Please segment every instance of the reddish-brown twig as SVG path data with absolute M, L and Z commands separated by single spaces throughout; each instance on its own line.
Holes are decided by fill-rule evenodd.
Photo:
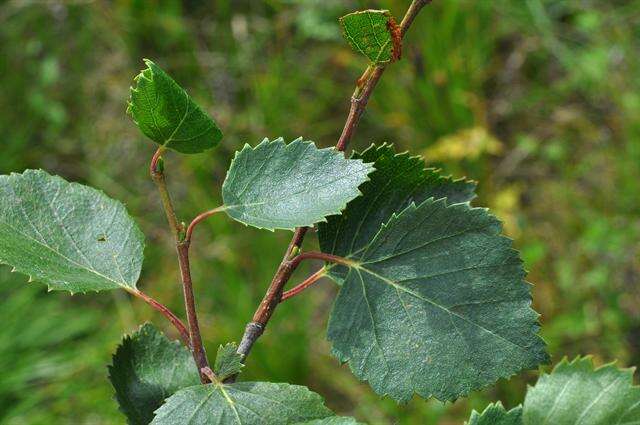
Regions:
M 162 147 L 157 150 L 152 159 L 150 167 L 151 176 L 157 187 L 160 194 L 163 207 L 166 217 L 175 239 L 181 276 L 185 306 L 188 324 L 189 339 L 190 343 L 189 346 L 199 371 L 209 366 L 207 358 L 200 333 L 193 293 L 189 259 L 189 241 L 185 239 L 186 235 L 183 225 L 178 222 L 175 211 L 166 183 L 163 167 L 157 167 L 163 151 Z M 203 383 L 209 383 L 209 378 L 204 374 L 200 372 L 200 378 Z
M 288 299 L 297 295 L 315 283 L 319 280 L 326 275 L 326 269 L 322 268 L 315 272 L 302 282 L 291 289 L 286 291 L 282 294 L 281 301 L 284 301 Z
M 291 276 L 290 261 L 293 253 L 299 251 L 308 228 L 297 228 L 293 237 L 268 289 L 261 302 L 251 322 L 247 325 L 237 352 L 246 358 L 256 340 L 261 336 L 275 308 L 282 298 L 283 288 Z M 372 71 L 369 66 L 361 77 L 351 98 L 351 105 L 346 121 L 339 139 L 335 148 L 341 151 L 345 150 L 353 135 L 370 97 L 380 78 L 386 69 L 385 65 L 375 65 Z M 399 28 L 400 36 L 404 36 L 422 8 L 432 0 L 413 0 L 403 18 Z M 230 377 L 227 381 L 233 381 L 235 377 Z
M 127 292 L 143 300 L 167 318 L 174 326 L 177 330 L 184 344 L 188 347 L 190 347 L 190 339 L 188 330 L 184 324 L 170 309 L 138 289 L 131 289 Z

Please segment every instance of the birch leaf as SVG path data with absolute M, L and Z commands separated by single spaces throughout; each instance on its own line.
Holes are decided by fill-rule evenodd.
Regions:
M 294 424 L 333 416 L 332 412 L 324 406 L 323 401 L 319 395 L 310 391 L 305 387 L 293 385 L 262 382 L 244 382 L 229 384 L 216 383 L 194 386 L 180 390 L 170 397 L 163 406 L 158 409 L 152 425 L 173 425 L 189 423 L 191 425 L 259 425 L 265 424 L 276 425 Z
M 189 350 L 177 341 L 171 341 L 167 338 L 151 324 L 145 324 L 136 332 L 130 336 L 125 337 L 114 355 L 112 364 L 109 368 L 109 378 L 116 392 L 116 397 L 122 411 L 132 425 L 145 425 L 150 423 L 153 418 L 155 410 L 160 407 L 163 401 L 178 390 L 190 386 L 197 385 L 200 381 L 196 366 Z
M 130 292 L 135 291 L 143 260 L 144 237 L 121 203 L 108 197 L 100 191 L 77 183 L 69 183 L 60 177 L 52 176 L 41 170 L 27 170 L 23 174 L 0 175 L 0 262 L 14 267 L 14 269 L 48 285 L 51 290 L 66 290 L 72 293 L 122 288 Z
M 242 363 L 242 356 L 237 353 L 237 345 L 234 343 L 229 343 L 224 345 L 220 345 L 218 349 L 214 365 L 214 373 L 221 381 L 228 377 L 239 373 L 244 365 Z
M 159 145 L 187 154 L 199 153 L 216 146 L 222 138 L 222 133 L 215 122 L 195 102 L 182 87 L 177 84 L 171 77 L 152 61 L 145 59 L 146 69 L 142 70 L 135 78 L 136 86 L 131 88 L 131 93 L 127 111 L 144 134 Z
M 233 160 L 223 185 L 222 192 L 227 214 L 236 220 L 248 225 L 269 230 L 280 229 L 292 230 L 301 226 L 310 226 L 324 220 L 326 216 L 339 213 L 348 202 L 360 194 L 358 186 L 367 180 L 367 175 L 373 170 L 372 166 L 357 159 L 345 159 L 342 153 L 332 148 L 319 149 L 311 142 L 298 139 L 288 144 L 280 138 L 272 141 L 265 139 L 254 148 L 248 145 L 238 152 Z
M 400 37 L 398 28 L 394 19 L 388 10 L 365 10 L 351 13 L 340 18 L 340 22 L 344 36 L 353 49 L 367 57 L 374 64 L 382 64 L 397 60 L 400 56 Z
M 523 407 L 523 424 L 528 425 L 630 425 L 640 423 L 640 387 L 632 385 L 634 369 L 619 369 L 612 363 L 598 368 L 594 367 L 591 357 L 579 357 L 570 362 L 566 358 L 555 367 L 551 374 L 543 375 L 534 386 L 528 390 Z
M 522 425 L 522 406 L 518 406 L 508 411 L 507 412 L 500 402 L 494 404 L 490 404 L 482 413 L 479 413 L 474 410 L 471 415 L 469 422 L 466 422 L 467 425 Z
M 380 230 L 381 225 L 389 220 L 394 213 L 399 213 L 412 203 L 419 204 L 431 197 L 438 199 L 445 198 L 448 204 L 470 202 L 475 196 L 475 182 L 464 179 L 456 179 L 441 175 L 436 169 L 426 168 L 421 156 L 410 156 L 407 152 L 398 154 L 392 145 L 384 144 L 380 146 L 372 145 L 361 153 L 355 152 L 351 158 L 374 164 L 375 170 L 369 176 L 369 180 L 360 186 L 362 195 L 350 202 L 342 214 L 328 217 L 326 223 L 319 223 L 318 228 L 320 247 L 323 252 L 345 257 L 357 258 Z M 341 281 L 347 272 L 345 267 L 332 267 L 329 273 L 334 280 Z
M 398 215 L 393 216 L 358 257 L 348 272 L 334 305 L 329 324 L 328 337 L 333 344 L 333 352 L 343 362 L 347 362 L 356 376 L 368 382 L 377 393 L 405 402 L 416 393 L 426 398 L 433 396 L 441 400 L 452 400 L 525 369 L 533 368 L 548 360 L 544 343 L 538 335 L 537 314 L 531 308 L 530 286 L 524 281 L 525 273 L 517 252 L 511 248 L 511 241 L 500 235 L 501 223 L 482 208 L 471 208 L 467 203 L 447 205 L 445 199 L 435 200 L 431 198 L 418 205 L 412 204 Z

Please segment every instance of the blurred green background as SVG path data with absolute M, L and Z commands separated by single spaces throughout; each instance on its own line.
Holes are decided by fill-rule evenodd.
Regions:
M 640 365 L 640 43 L 640 0 L 437 0 L 423 11 L 406 38 L 403 59 L 389 68 L 375 92 L 351 147 L 386 141 L 424 156 L 429 163 L 457 176 L 467 176 L 480 182 L 476 205 L 489 206 L 505 221 L 505 232 L 514 238 L 530 272 L 536 310 L 542 314 L 542 331 L 555 363 L 564 355 L 593 353 L 599 363 L 617 359 L 624 365 Z M 220 187 L 233 152 L 246 142 L 254 144 L 264 137 L 309 138 L 326 147 L 334 144 L 342 128 L 354 82 L 367 64 L 342 41 L 336 18 L 357 8 L 389 8 L 399 19 L 409 1 L 272 0 L 218 1 L 133 0 L 45 1 L 11 0 L 0 3 L 0 173 L 38 168 L 98 187 L 126 204 L 147 235 L 146 260 L 139 285 L 151 295 L 181 312 L 181 297 L 171 240 L 146 166 L 155 146 L 141 135 L 124 112 L 132 77 L 143 67 L 142 57 L 151 58 L 173 75 L 217 120 L 227 136 L 219 149 L 189 157 L 170 154 L 166 157 L 169 180 L 181 217 L 187 218 L 220 204 Z M 72 296 L 51 292 L 2 266 L 0 270 L 0 424 L 124 424 L 107 379 L 107 365 L 122 335 L 149 319 L 175 337 L 173 330 L 155 312 L 121 292 Z M 373 424 L 460 424 L 471 412 L 498 398 L 510 407 L 522 401 L 527 383 L 535 382 L 537 372 L 527 372 L 452 404 L 416 399 L 403 406 L 378 397 L 332 358 L 323 335 L 336 288 L 329 281 L 282 305 L 250 358 L 243 377 L 304 384 L 321 393 L 333 410 Z M 197 232 L 193 254 L 195 289 L 208 352 L 213 353 L 220 343 L 238 340 L 259 301 L 291 236 L 288 232 L 259 232 L 217 215 Z M 317 244 L 312 234 L 305 246 Z

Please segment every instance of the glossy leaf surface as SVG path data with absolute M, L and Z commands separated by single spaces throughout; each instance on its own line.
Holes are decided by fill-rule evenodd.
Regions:
M 152 61 L 145 59 L 146 69 L 142 70 L 135 78 L 136 86 L 131 88 L 131 94 L 127 110 L 139 128 L 145 135 L 158 144 L 182 153 L 190 154 L 202 152 L 217 145 L 222 138 L 222 133 L 215 122 L 195 102 L 171 77 Z

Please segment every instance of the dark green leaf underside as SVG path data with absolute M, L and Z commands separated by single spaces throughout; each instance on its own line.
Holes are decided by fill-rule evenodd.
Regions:
M 190 387 L 177 392 L 156 412 L 156 416 L 152 423 L 156 425 L 173 425 L 189 423 L 191 425 L 231 425 L 294 424 L 333 416 L 332 412 L 325 407 L 320 396 L 301 386 L 261 382 L 242 382 L 222 385 L 217 383 Z
M 66 290 L 72 293 L 122 288 L 129 290 L 134 289 L 139 276 L 143 259 L 144 237 L 121 203 L 110 198 L 100 191 L 75 183 L 69 183 L 57 176 L 52 176 L 41 170 L 27 170 L 22 174 L 0 175 L 0 262 L 14 267 L 14 269 L 48 285 L 51 290 Z
M 367 10 L 351 13 L 340 18 L 340 22 L 344 36 L 353 49 L 367 57 L 372 63 L 377 64 L 390 62 L 393 58 L 393 39 L 389 27 L 389 22 L 392 18 L 388 10 Z
M 640 425 L 640 387 L 633 386 L 633 369 L 619 369 L 611 364 L 595 369 L 591 357 L 576 358 L 570 362 L 565 359 L 555 367 L 551 374 L 543 375 L 533 388 L 529 388 L 523 406 L 523 424 L 530 425 Z
M 131 95 L 127 110 L 142 132 L 152 140 L 160 145 L 182 153 L 198 153 L 217 145 L 222 138 L 222 133 L 218 126 L 168 74 L 150 60 L 144 60 L 147 67 L 135 78 L 136 86 L 131 88 Z
M 251 226 L 272 230 L 277 229 L 292 229 L 302 226 L 310 226 L 325 219 L 326 216 L 339 213 L 348 202 L 360 194 L 358 186 L 367 180 L 367 176 L 372 170 L 372 166 L 359 160 L 345 159 L 341 153 L 332 148 L 326 149 L 319 149 L 311 142 L 299 139 L 287 144 L 280 138 L 273 141 L 265 140 L 254 148 L 247 145 L 236 155 L 227 174 L 222 191 L 227 213 L 236 220 Z
M 397 154 L 392 145 L 384 144 L 380 146 L 373 145 L 361 153 L 355 152 L 352 157 L 374 165 L 375 169 L 369 176 L 370 180 L 360 186 L 362 195 L 349 203 L 341 215 L 328 217 L 327 222 L 317 225 L 321 251 L 344 257 L 358 258 L 380 229 L 381 225 L 389 220 L 393 213 L 399 213 L 412 203 L 419 204 L 429 198 L 441 199 L 446 198 L 448 204 L 468 202 L 475 198 L 475 182 L 463 179 L 456 180 L 440 175 L 436 169 L 427 169 L 421 157 L 411 156 L 407 153 Z M 346 269 L 342 267 L 333 267 L 330 272 L 332 277 L 339 280 L 345 277 Z
M 424 397 L 434 396 L 441 400 L 452 400 L 524 369 L 532 368 L 548 360 L 543 341 L 538 336 L 537 314 L 531 309 L 530 287 L 524 280 L 525 273 L 517 252 L 511 248 L 511 241 L 500 235 L 501 224 L 484 209 L 472 208 L 467 204 L 447 205 L 444 199 L 437 201 L 430 199 L 417 206 L 412 204 L 386 224 L 358 258 L 359 266 L 350 269 L 337 298 L 331 315 L 328 332 L 334 352 L 341 361 L 348 362 L 355 375 L 369 382 L 375 391 L 401 401 L 409 400 L 415 392 Z
M 145 324 L 136 332 L 130 336 L 125 337 L 114 355 L 112 364 L 109 368 L 109 377 L 116 392 L 116 398 L 122 411 L 127 417 L 131 425 L 145 425 L 151 422 L 155 410 L 159 408 L 164 400 L 180 389 L 196 385 L 200 382 L 197 369 L 189 350 L 176 341 L 170 341 L 160 332 L 150 324 Z
M 507 412 L 500 402 L 494 404 L 490 404 L 481 414 L 475 411 L 472 412 L 469 422 L 466 422 L 467 425 L 522 425 L 522 407 L 518 406 L 508 411 Z

